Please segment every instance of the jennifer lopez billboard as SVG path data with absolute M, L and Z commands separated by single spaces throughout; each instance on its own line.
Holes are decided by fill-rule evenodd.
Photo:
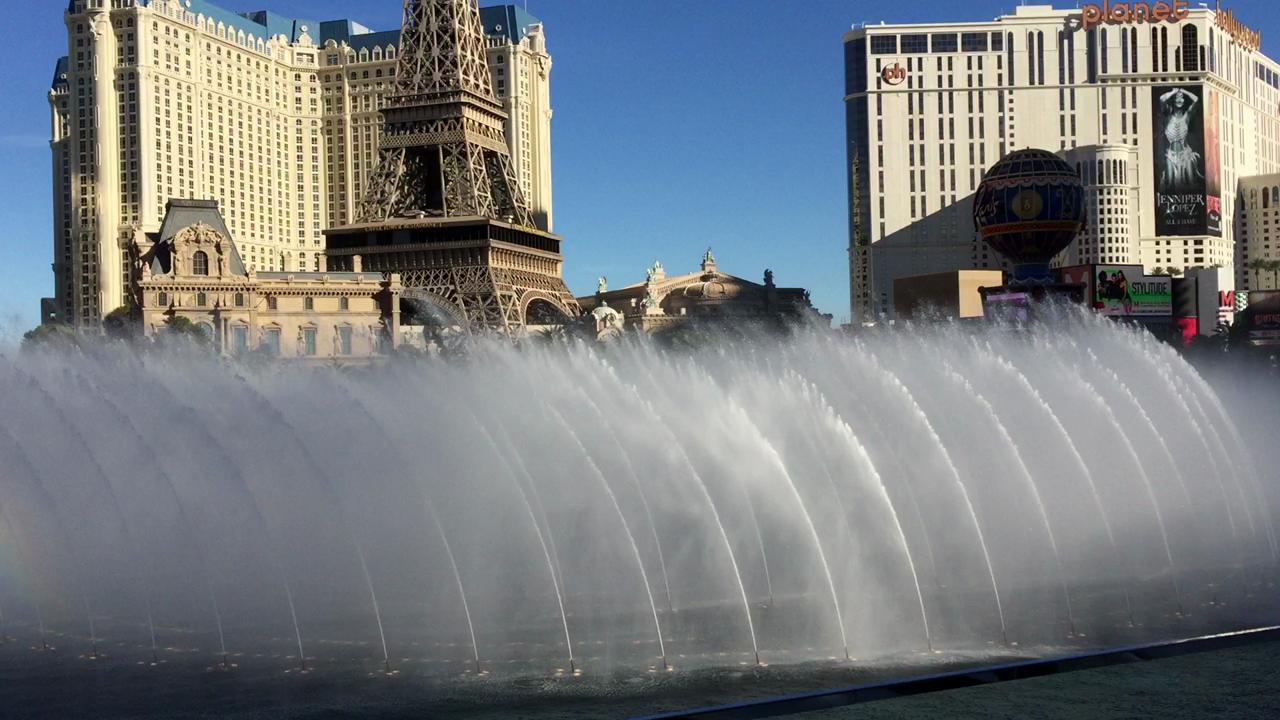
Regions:
M 1204 109 L 1201 86 L 1154 86 L 1153 93 L 1154 174 L 1156 183 L 1155 204 L 1156 235 L 1168 236 L 1218 234 L 1220 221 L 1211 217 L 1211 208 L 1207 193 Z

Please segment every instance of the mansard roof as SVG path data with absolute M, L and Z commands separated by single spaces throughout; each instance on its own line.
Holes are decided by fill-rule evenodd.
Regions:
M 171 199 L 166 206 L 166 213 L 156 240 L 151 261 L 151 268 L 154 275 L 168 274 L 172 268 L 173 238 L 182 230 L 197 224 L 203 224 L 211 227 L 227 240 L 230 249 L 227 255 L 229 260 L 228 271 L 235 275 L 247 275 L 246 269 L 233 238 L 221 215 L 217 201 L 213 200 L 179 199 Z

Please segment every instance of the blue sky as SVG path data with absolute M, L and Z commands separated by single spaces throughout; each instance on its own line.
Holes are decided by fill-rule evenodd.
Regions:
M 556 231 L 565 237 L 566 279 L 575 294 L 593 292 L 597 275 L 606 275 L 614 287 L 642 280 L 645 267 L 658 257 L 670 273 L 691 271 L 708 245 L 714 248 L 721 270 L 758 281 L 767 266 L 781 285 L 808 287 L 818 308 L 848 319 L 841 35 L 854 22 L 988 19 L 1012 9 L 1014 1 L 880 3 L 852 0 L 529 0 L 528 10 L 545 21 L 552 55 L 553 149 Z M 0 89 L 8 104 L 0 118 L 0 318 L 0 334 L 37 323 L 39 297 L 52 293 L 49 122 L 46 95 L 55 59 L 66 50 L 61 0 L 37 0 L 24 4 L 23 19 L 7 37 L 10 49 Z M 222 5 L 237 11 L 263 9 L 312 18 L 352 17 L 378 31 L 399 26 L 400 0 L 223 0 Z M 1235 0 L 1230 4 L 1238 19 L 1262 30 L 1266 54 L 1280 57 L 1280 21 L 1267 0 Z

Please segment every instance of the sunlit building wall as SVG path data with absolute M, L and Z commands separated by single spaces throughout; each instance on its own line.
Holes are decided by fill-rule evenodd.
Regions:
M 1236 263 L 1236 192 L 1242 178 L 1280 171 L 1280 66 L 1253 47 L 1248 37 L 1219 26 L 1216 12 L 1198 6 L 1176 21 L 1100 23 L 1084 29 L 1081 10 L 1027 5 L 987 22 L 856 26 L 844 35 L 846 125 L 850 196 L 850 305 L 854 324 L 891 315 L 893 278 L 968 268 L 999 268 L 1001 261 L 978 240 L 971 223 L 971 198 L 986 169 L 1011 150 L 1034 147 L 1063 152 L 1084 168 L 1086 155 L 1106 161 L 1089 188 L 1090 228 L 1066 254 L 1085 262 L 1142 262 L 1148 269 Z M 1213 178 L 1199 178 L 1217 187 L 1218 228 L 1168 227 L 1176 221 L 1157 205 L 1162 173 L 1156 167 L 1166 156 L 1169 90 L 1182 87 L 1195 96 L 1195 122 L 1217 130 L 1200 136 L 1198 125 L 1189 132 L 1204 143 L 1195 149 L 1203 176 L 1208 164 L 1217 163 Z M 1110 174 L 1119 161 L 1123 180 Z
M 268 11 L 237 14 L 206 0 L 73 0 L 64 6 L 68 55 L 58 61 L 49 95 L 53 176 L 53 264 L 56 288 L 45 317 L 94 328 L 107 313 L 123 305 L 138 267 L 127 251 L 137 233 L 157 230 L 170 197 L 205 197 L 217 200 L 247 265 L 263 271 L 315 271 L 325 268 L 323 229 L 352 221 L 352 213 L 376 160 L 381 106 L 393 88 L 399 31 L 376 33 L 350 20 L 324 22 L 284 17 Z M 511 115 L 507 133 L 514 167 L 539 222 L 551 224 L 549 56 L 540 22 L 517 7 L 499 6 L 482 10 L 496 90 Z

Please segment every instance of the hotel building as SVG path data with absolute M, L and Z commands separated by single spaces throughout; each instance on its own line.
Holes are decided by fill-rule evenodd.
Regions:
M 1026 6 L 988 22 L 857 26 L 844 35 L 846 124 L 850 196 L 850 300 L 853 323 L 865 323 L 893 315 L 893 279 L 944 271 L 1001 267 L 1001 260 L 978 240 L 971 219 L 971 199 L 986 169 L 1011 150 L 1033 147 L 1058 151 L 1079 169 L 1087 191 L 1089 226 L 1055 264 L 1143 264 L 1146 269 L 1220 265 L 1234 269 L 1237 284 L 1245 284 L 1244 255 L 1257 255 L 1245 241 L 1244 194 L 1251 177 L 1280 172 L 1280 66 L 1259 51 L 1260 38 L 1226 13 L 1179 3 L 1131 3 L 1092 10 Z M 1135 18 L 1128 8 L 1146 8 Z
M 1273 269 L 1265 269 L 1257 263 L 1280 263 L 1280 172 L 1243 179 L 1240 184 L 1239 251 L 1238 256 L 1240 269 L 1236 290 L 1243 291 L 1280 289 L 1280 267 Z
M 64 9 L 69 54 L 57 62 L 50 94 L 53 176 L 55 297 L 42 302 L 46 319 L 95 328 L 105 314 L 125 304 L 141 268 L 130 250 L 142 234 L 159 230 L 169 198 L 206 197 L 218 201 L 247 267 L 263 271 L 317 271 L 325 268 L 323 229 L 348 223 L 376 164 L 381 122 L 379 111 L 394 85 L 399 31 L 375 32 L 351 20 L 325 21 L 288 18 L 266 11 L 237 14 L 205 0 L 72 0 Z M 494 88 L 508 114 L 507 135 L 514 169 L 542 229 L 551 230 L 551 209 L 549 56 L 541 22 L 518 7 L 498 6 L 481 9 Z

